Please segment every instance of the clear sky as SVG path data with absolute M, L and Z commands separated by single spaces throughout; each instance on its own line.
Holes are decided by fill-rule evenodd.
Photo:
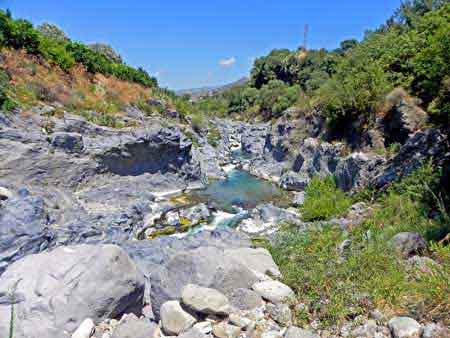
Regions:
M 377 27 L 385 21 L 400 4 L 400 0 L 317 0 L 313 1 L 293 0 L 157 0 L 4 0 L 0 0 L 0 8 L 10 8 L 14 16 L 25 18 L 36 24 L 47 22 L 57 24 L 73 39 L 87 43 L 96 42 L 107 42 L 115 48 L 129 64 L 143 67 L 158 78 L 160 85 L 174 89 L 190 88 L 228 83 L 248 74 L 254 58 L 266 54 L 273 48 L 296 48 L 302 44 L 305 23 L 309 25 L 309 48 L 336 48 L 341 40 L 362 37 L 365 30 Z

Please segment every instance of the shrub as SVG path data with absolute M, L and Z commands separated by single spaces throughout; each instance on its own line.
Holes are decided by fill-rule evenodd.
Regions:
M 221 135 L 219 130 L 215 127 L 210 127 L 208 130 L 207 138 L 207 142 L 213 147 L 217 147 L 218 146 L 221 139 Z
M 39 49 L 41 55 L 46 59 L 55 64 L 65 71 L 69 71 L 75 64 L 75 60 L 72 54 L 68 52 L 64 45 L 51 39 L 45 37 L 41 37 Z
M 344 192 L 337 187 L 333 177 L 329 176 L 324 179 L 315 176 L 311 181 L 306 190 L 306 195 L 305 202 L 300 209 L 303 220 L 308 221 L 328 220 L 329 218 L 340 216 L 346 212 L 353 201 Z

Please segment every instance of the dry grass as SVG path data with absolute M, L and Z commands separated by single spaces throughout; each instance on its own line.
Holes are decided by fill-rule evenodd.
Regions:
M 49 64 L 41 58 L 29 55 L 22 51 L 3 49 L 1 67 L 9 74 L 13 90 L 12 94 L 16 100 L 26 107 L 30 107 L 40 102 L 50 103 L 59 102 L 71 110 L 79 111 L 94 110 L 107 113 L 120 113 L 124 106 L 128 104 L 146 100 L 152 97 L 152 90 L 137 84 L 98 74 L 93 75 L 89 73 L 80 65 L 76 65 L 68 72 L 64 72 L 58 67 Z

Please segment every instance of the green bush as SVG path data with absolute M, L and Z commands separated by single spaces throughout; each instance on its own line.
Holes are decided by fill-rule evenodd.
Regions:
M 340 216 L 346 212 L 352 203 L 352 199 L 346 195 L 343 191 L 337 188 L 334 178 L 329 176 L 324 179 L 315 176 L 311 181 L 306 190 L 306 196 L 304 204 L 300 208 L 303 220 L 310 221 L 329 220 L 330 218 Z
M 68 52 L 64 45 L 54 40 L 42 36 L 40 40 L 39 50 L 41 55 L 46 59 L 52 62 L 60 67 L 63 71 L 68 71 L 75 65 L 75 60 L 72 54 Z

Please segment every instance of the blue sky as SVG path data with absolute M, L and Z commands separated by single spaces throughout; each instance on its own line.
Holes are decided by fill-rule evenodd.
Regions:
M 204 0 L 200 1 L 166 0 L 162 1 L 146 0 L 0 0 L 0 8 L 11 8 L 15 17 L 25 18 L 36 24 L 48 22 L 57 24 L 73 39 L 88 43 L 93 42 L 107 42 L 118 50 L 128 64 L 143 67 L 158 78 L 161 85 L 173 89 L 190 88 L 228 83 L 248 74 L 254 58 L 266 54 L 273 48 L 296 48 L 302 44 L 305 23 L 309 25 L 309 48 L 336 48 L 341 40 L 351 38 L 361 38 L 365 30 L 375 28 L 384 22 L 400 4 L 400 0 L 342 0 L 303 1 L 299 0 Z

